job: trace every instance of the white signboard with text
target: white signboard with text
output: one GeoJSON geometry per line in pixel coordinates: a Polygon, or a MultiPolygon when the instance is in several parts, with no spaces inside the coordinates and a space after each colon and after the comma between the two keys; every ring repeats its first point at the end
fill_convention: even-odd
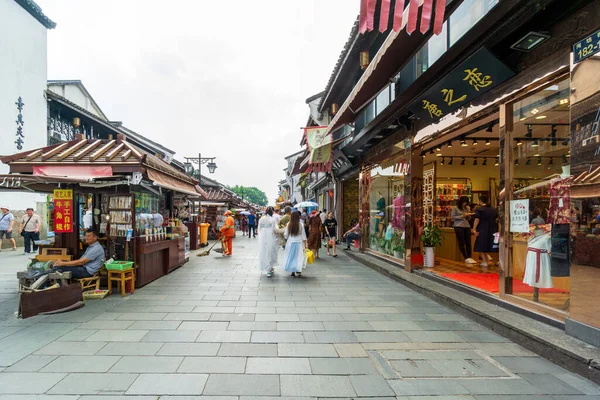
{"type": "Polygon", "coordinates": [[[529,199],[524,199],[522,200],[514,200],[510,201],[510,232],[517,233],[529,233],[529,199]]]}

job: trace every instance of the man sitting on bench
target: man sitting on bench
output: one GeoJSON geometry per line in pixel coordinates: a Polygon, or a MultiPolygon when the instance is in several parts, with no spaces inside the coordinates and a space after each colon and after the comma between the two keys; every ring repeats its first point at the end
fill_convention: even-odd
{"type": "Polygon", "coordinates": [[[54,271],[65,272],[71,272],[72,278],[77,279],[88,278],[93,276],[98,273],[105,261],[105,255],[104,250],[98,241],[98,233],[91,229],[87,229],[85,235],[85,242],[89,246],[81,258],[77,260],[69,261],[57,260],[54,265],[54,271]]]}

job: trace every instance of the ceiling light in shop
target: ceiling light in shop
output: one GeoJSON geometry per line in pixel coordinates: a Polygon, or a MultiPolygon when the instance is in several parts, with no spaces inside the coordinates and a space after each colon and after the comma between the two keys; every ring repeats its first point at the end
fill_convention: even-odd
{"type": "Polygon", "coordinates": [[[460,165],[464,166],[466,162],[466,159],[463,157],[460,165]]]}
{"type": "Polygon", "coordinates": [[[532,144],[531,146],[534,147],[539,147],[539,141],[537,140],[535,140],[532,144]]]}
{"type": "Polygon", "coordinates": [[[486,132],[491,132],[489,133],[493,132],[494,121],[492,121],[489,125],[487,129],[486,128],[486,132]]]}
{"type": "Polygon", "coordinates": [[[489,139],[486,139],[485,144],[487,146],[491,145],[491,143],[489,139]]]}
{"type": "Polygon", "coordinates": [[[545,115],[539,115],[541,116],[537,116],[536,119],[537,120],[539,120],[547,118],[545,115]]]}
{"type": "Polygon", "coordinates": [[[514,163],[516,167],[517,166],[519,165],[519,161],[517,158],[514,163]]]}
{"type": "Polygon", "coordinates": [[[528,118],[525,117],[522,117],[521,116],[520,121],[524,121],[528,118]]]}
{"type": "Polygon", "coordinates": [[[442,153],[438,153],[437,152],[436,157],[442,157],[442,153]]]}
{"type": "Polygon", "coordinates": [[[445,163],[445,158],[442,158],[442,162],[441,160],[440,165],[442,165],[442,167],[445,163]]]}
{"type": "Polygon", "coordinates": [[[537,166],[538,164],[538,166],[542,166],[542,161],[541,156],[540,158],[538,158],[537,166]]]}
{"type": "Polygon", "coordinates": [[[562,143],[563,146],[568,146],[570,141],[570,138],[568,137],[564,139],[562,143]]]}
{"type": "Polygon", "coordinates": [[[531,159],[529,158],[526,163],[526,165],[531,165],[531,159]]]}
{"type": "Polygon", "coordinates": [[[421,153],[421,157],[424,158],[426,157],[426,155],[425,151],[422,151],[421,153]]]}
{"type": "Polygon", "coordinates": [[[434,153],[433,149],[430,149],[430,150],[429,154],[432,155],[434,155],[434,153]]]}
{"type": "Polygon", "coordinates": [[[447,147],[450,148],[452,148],[452,141],[450,141],[452,140],[448,141],[447,147]]]}
{"type": "Polygon", "coordinates": [[[495,164],[493,165],[498,166],[499,164],[499,158],[496,158],[495,160],[495,164]]]}
{"type": "Polygon", "coordinates": [[[551,37],[548,33],[537,32],[531,31],[512,45],[510,47],[511,49],[520,51],[525,52],[529,52],[547,40],[551,37]]]}
{"type": "Polygon", "coordinates": [[[562,157],[562,162],[563,164],[567,164],[568,162],[567,157],[568,156],[564,155],[562,157]]]}
{"type": "Polygon", "coordinates": [[[473,166],[477,166],[478,164],[478,160],[476,157],[473,162],[473,166]]]}
{"type": "Polygon", "coordinates": [[[474,139],[472,144],[473,146],[477,146],[478,145],[478,141],[475,139],[474,139]]]}
{"type": "Polygon", "coordinates": [[[560,105],[564,105],[569,103],[569,99],[568,99],[564,98],[566,99],[561,99],[559,102],[560,105]]]}
{"type": "Polygon", "coordinates": [[[487,158],[484,158],[483,161],[482,165],[485,166],[487,166],[487,158]]]}
{"type": "Polygon", "coordinates": [[[531,114],[534,115],[538,114],[540,111],[539,109],[535,108],[531,110],[531,114]]]}
{"type": "Polygon", "coordinates": [[[356,151],[357,153],[361,153],[364,151],[361,149],[357,149],[356,151]]]}
{"type": "Polygon", "coordinates": [[[383,135],[377,135],[373,138],[378,139],[379,139],[383,138],[383,135]]]}
{"type": "Polygon", "coordinates": [[[527,126],[527,132],[525,136],[525,137],[530,138],[532,138],[532,134],[533,130],[531,125],[529,123],[527,126]]]}
{"type": "Polygon", "coordinates": [[[553,166],[553,159],[551,156],[550,161],[548,165],[550,166],[553,166]]]}
{"type": "Polygon", "coordinates": [[[436,147],[436,151],[439,152],[441,152],[442,151],[441,146],[442,145],[437,145],[436,147]]]}
{"type": "Polygon", "coordinates": [[[523,143],[519,137],[516,141],[516,145],[518,146],[521,146],[523,143]]]}
{"type": "Polygon", "coordinates": [[[460,143],[462,147],[466,147],[469,145],[466,142],[465,138],[463,137],[465,136],[461,137],[460,143]]]}
{"type": "Polygon", "coordinates": [[[451,157],[449,162],[448,165],[452,165],[453,163],[453,157],[451,157]]]}

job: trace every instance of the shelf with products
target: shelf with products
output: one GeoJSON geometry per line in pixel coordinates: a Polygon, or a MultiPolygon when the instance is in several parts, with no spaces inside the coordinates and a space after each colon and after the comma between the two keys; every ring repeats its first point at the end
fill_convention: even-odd
{"type": "Polygon", "coordinates": [[[450,217],[449,217],[452,209],[459,198],[464,196],[469,198],[470,202],[472,198],[472,184],[470,178],[447,178],[449,179],[437,178],[434,220],[437,225],[442,227],[451,226],[450,217]]]}

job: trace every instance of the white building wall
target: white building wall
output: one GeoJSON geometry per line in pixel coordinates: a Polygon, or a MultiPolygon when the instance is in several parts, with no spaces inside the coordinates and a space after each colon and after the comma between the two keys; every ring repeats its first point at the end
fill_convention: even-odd
{"type": "Polygon", "coordinates": [[[58,85],[54,84],[48,87],[49,90],[61,96],[83,108],[87,111],[95,115],[100,119],[105,120],[105,119],[101,112],[96,108],[91,100],[80,88],[77,84],[72,84],[58,85]]]}
{"type": "MultiPolygon", "coordinates": [[[[47,77],[47,31],[45,27],[13,0],[0,0],[0,154],[8,155],[47,145],[47,107],[44,93],[47,77]],[[22,112],[24,123],[23,130],[24,138],[23,149],[18,151],[16,143],[16,122],[18,111],[15,103],[20,96],[25,104],[22,112]]],[[[0,203],[16,209],[22,209],[30,206],[35,207],[35,201],[43,201],[40,196],[0,191],[0,203]]],[[[0,163],[0,174],[8,173],[8,166],[0,163]]]]}

